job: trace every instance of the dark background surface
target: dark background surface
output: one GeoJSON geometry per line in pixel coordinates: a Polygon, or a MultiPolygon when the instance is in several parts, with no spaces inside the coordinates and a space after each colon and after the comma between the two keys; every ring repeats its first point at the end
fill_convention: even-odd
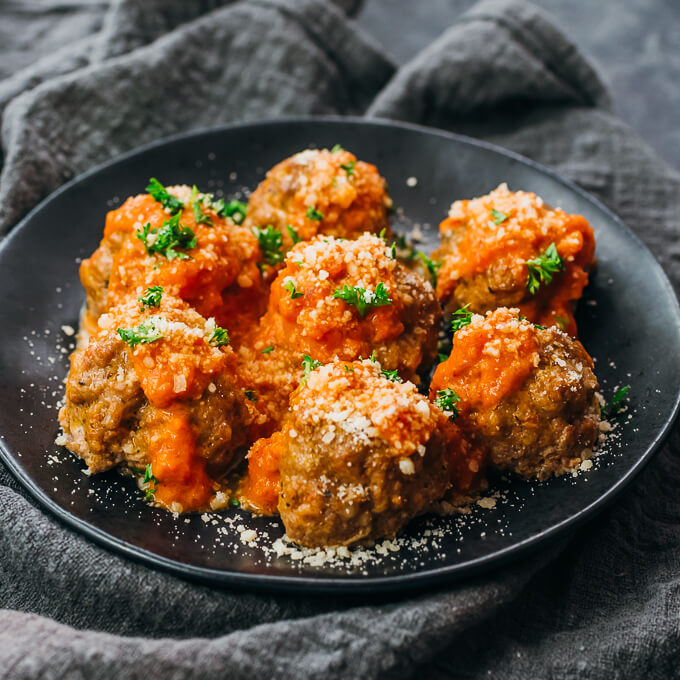
{"type": "MultiPolygon", "coordinates": [[[[549,12],[553,20],[594,63],[611,92],[615,112],[625,121],[668,162],[676,168],[680,168],[680,0],[532,0],[534,4],[549,12]]],[[[404,63],[441,34],[464,11],[475,4],[475,0],[366,0],[357,18],[359,24],[379,41],[390,55],[400,63],[404,63]]]]}

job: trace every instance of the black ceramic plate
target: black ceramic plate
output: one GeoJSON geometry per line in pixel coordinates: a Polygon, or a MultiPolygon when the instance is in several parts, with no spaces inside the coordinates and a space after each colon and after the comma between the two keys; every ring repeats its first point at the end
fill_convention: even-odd
{"type": "Polygon", "coordinates": [[[136,151],[73,180],[42,203],[16,228],[0,249],[0,450],[4,462],[28,491],[45,507],[71,527],[111,549],[190,578],[249,587],[319,591],[372,591],[411,587],[475,573],[540,545],[572,528],[598,512],[627,485],[659,446],[677,411],[680,364],[674,360],[680,347],[680,316],[673,290],[657,262],[631,231],[598,202],[544,168],[502,149],[442,132],[396,123],[341,119],[313,119],[233,126],[179,137],[136,151]],[[501,182],[540,194],[548,203],[585,216],[595,228],[599,268],[578,310],[582,343],[597,360],[596,369],[606,394],[623,384],[630,384],[630,405],[607,448],[590,471],[540,484],[497,479],[496,497],[463,516],[419,520],[408,527],[400,551],[364,552],[353,559],[323,565],[273,554],[267,547],[283,532],[279,522],[234,510],[222,515],[177,517],[145,505],[133,481],[112,473],[94,477],[85,476],[83,463],[53,443],[58,431],[55,407],[68,366],[67,348],[72,339],[61,330],[64,325],[75,326],[84,296],[78,280],[77,261],[91,253],[100,240],[106,212],[130,195],[142,192],[151,175],[168,184],[185,183],[231,197],[257,185],[268,168],[292,153],[310,146],[329,147],[338,143],[377,165],[386,178],[397,207],[396,226],[411,230],[417,223],[432,246],[437,227],[453,200],[487,193],[501,182]]]}

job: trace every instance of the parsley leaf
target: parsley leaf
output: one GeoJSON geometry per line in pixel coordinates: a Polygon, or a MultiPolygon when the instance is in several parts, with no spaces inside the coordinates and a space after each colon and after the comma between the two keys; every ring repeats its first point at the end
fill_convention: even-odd
{"type": "Polygon", "coordinates": [[[282,262],[284,257],[282,250],[282,233],[269,224],[264,230],[257,227],[254,228],[254,233],[257,238],[265,263],[272,266],[282,262]]]}
{"type": "Polygon", "coordinates": [[[542,284],[549,284],[552,280],[554,274],[564,269],[564,259],[558,254],[554,241],[542,255],[526,262],[528,269],[529,275],[527,283],[527,288],[532,295],[536,293],[542,284]]]}
{"type": "Polygon", "coordinates": [[[160,286],[152,286],[146,289],[144,294],[137,298],[141,305],[141,311],[151,307],[159,307],[164,289],[160,286]]]}
{"type": "Polygon", "coordinates": [[[162,334],[158,329],[156,324],[160,317],[151,316],[136,327],[132,329],[117,328],[117,332],[121,339],[132,348],[140,344],[147,344],[163,338],[162,334]]]}
{"type": "Polygon", "coordinates": [[[223,198],[213,202],[213,207],[218,214],[223,217],[229,217],[237,224],[241,224],[244,220],[246,216],[247,204],[234,199],[225,202],[223,198]]]}
{"type": "Polygon", "coordinates": [[[306,215],[307,219],[311,220],[320,221],[324,219],[324,214],[317,210],[315,206],[310,206],[307,208],[306,215]]]}
{"type": "Polygon", "coordinates": [[[288,233],[294,245],[298,243],[302,240],[297,231],[292,225],[288,224],[286,227],[288,233]]]}
{"type": "Polygon", "coordinates": [[[447,355],[443,353],[438,353],[438,359],[440,363],[444,362],[445,361],[449,358],[448,355],[447,355]]]}
{"type": "Polygon", "coordinates": [[[336,289],[333,294],[333,299],[340,299],[348,304],[356,307],[358,312],[361,317],[365,317],[368,312],[377,307],[391,305],[393,301],[389,296],[389,292],[385,287],[383,283],[378,283],[374,291],[345,284],[342,289],[336,289]]]}
{"type": "Polygon", "coordinates": [[[396,247],[400,251],[399,257],[407,261],[411,261],[416,258],[417,252],[407,241],[405,235],[399,235],[395,241],[396,247]]]}
{"type": "Polygon", "coordinates": [[[631,386],[627,385],[618,390],[608,402],[601,406],[601,416],[606,419],[616,416],[625,406],[624,402],[631,386]]]}
{"type": "Polygon", "coordinates": [[[256,402],[259,400],[258,399],[253,390],[245,390],[245,394],[246,398],[252,402],[256,402]]]}
{"type": "Polygon", "coordinates": [[[284,283],[284,287],[290,294],[290,299],[295,299],[299,298],[303,296],[302,292],[297,291],[295,282],[291,278],[287,278],[284,283]]]}
{"type": "Polygon", "coordinates": [[[229,344],[229,336],[227,330],[218,326],[216,326],[210,338],[210,343],[215,346],[218,347],[224,346],[229,344]]]}
{"type": "Polygon", "coordinates": [[[179,212],[184,208],[184,202],[168,192],[168,190],[155,178],[150,178],[146,191],[158,202],[162,204],[163,208],[168,210],[173,214],[179,212]]]}
{"type": "Polygon", "coordinates": [[[397,370],[390,371],[381,369],[381,374],[387,379],[393,382],[402,383],[403,381],[399,375],[397,370]]]}
{"type": "Polygon", "coordinates": [[[272,345],[270,345],[261,351],[262,354],[268,354],[272,352],[274,350],[274,346],[272,345]]]}
{"type": "Polygon", "coordinates": [[[450,327],[452,334],[470,324],[473,314],[473,312],[469,310],[470,303],[467,304],[455,311],[452,316],[450,327]]]}
{"type": "MultiPolygon", "coordinates": [[[[152,463],[147,464],[144,472],[143,483],[157,485],[158,481],[153,474],[152,469],[152,463]]],[[[149,501],[154,499],[153,495],[157,490],[157,486],[154,486],[154,488],[149,487],[145,488],[145,500],[149,501]]]]}
{"type": "Polygon", "coordinates": [[[431,259],[424,253],[420,251],[416,251],[416,255],[421,261],[427,270],[431,277],[433,287],[436,288],[437,284],[437,273],[441,266],[441,263],[436,262],[431,259]]]}
{"type": "Polygon", "coordinates": [[[570,320],[564,317],[556,316],[554,317],[560,329],[564,331],[567,326],[570,320]]]}
{"type": "Polygon", "coordinates": [[[341,164],[340,166],[346,173],[348,177],[352,177],[354,174],[355,160],[351,160],[349,163],[345,164],[341,164]]]}
{"type": "Polygon", "coordinates": [[[338,143],[337,143],[331,148],[331,152],[333,153],[344,150],[342,146],[338,143]]]}
{"type": "Polygon", "coordinates": [[[241,504],[239,500],[235,498],[231,498],[229,502],[232,507],[239,508],[241,504]]]}
{"type": "Polygon", "coordinates": [[[322,366],[322,362],[315,360],[313,360],[310,356],[305,354],[303,357],[302,364],[301,364],[304,370],[303,382],[305,382],[312,371],[322,366]]]}
{"type": "Polygon", "coordinates": [[[461,401],[460,398],[453,389],[448,388],[437,391],[437,396],[434,401],[435,405],[439,407],[445,414],[449,415],[451,420],[455,420],[460,413],[457,404],[461,401]]]}
{"type": "Polygon", "coordinates": [[[192,259],[187,253],[180,252],[176,249],[187,250],[195,248],[197,243],[193,230],[179,224],[180,213],[176,213],[162,224],[161,228],[150,229],[150,223],[145,224],[142,231],[137,230],[136,237],[143,242],[148,255],[161,254],[169,260],[178,259],[192,259]]]}
{"type": "Polygon", "coordinates": [[[196,224],[205,224],[210,227],[214,226],[211,218],[203,212],[201,203],[207,197],[204,195],[199,193],[198,189],[194,184],[192,191],[192,206],[194,218],[196,224]]]}
{"type": "Polygon", "coordinates": [[[493,224],[498,225],[508,219],[508,215],[494,209],[491,209],[491,214],[493,218],[493,224]]]}

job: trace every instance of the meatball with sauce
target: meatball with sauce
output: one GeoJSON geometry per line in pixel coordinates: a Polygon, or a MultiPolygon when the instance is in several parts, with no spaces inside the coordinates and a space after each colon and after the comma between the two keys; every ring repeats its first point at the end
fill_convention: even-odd
{"type": "Polygon", "coordinates": [[[286,256],[285,265],[271,285],[267,313],[262,317],[256,336],[239,350],[239,362],[244,384],[255,392],[258,409],[266,412],[270,432],[279,428],[288,405],[288,396],[302,377],[302,361],[305,354],[312,361],[327,362],[337,358],[346,361],[373,356],[387,371],[396,371],[402,379],[420,382],[419,373],[428,370],[436,355],[441,310],[430,283],[391,257],[391,252],[382,239],[370,234],[364,234],[354,241],[320,236],[308,242],[297,243],[286,256]]]}
{"type": "Polygon", "coordinates": [[[91,335],[87,345],[73,353],[66,385],[65,403],[58,416],[63,430],[60,442],[83,459],[92,473],[99,473],[122,463],[134,471],[148,471],[146,482],[153,476],[154,488],[150,493],[158,504],[177,512],[201,509],[207,505],[214,491],[216,479],[227,470],[239,450],[245,446],[250,416],[244,393],[236,380],[236,358],[224,331],[212,319],[206,320],[181,300],[165,295],[150,298],[152,305],[133,299],[100,316],[98,332],[91,335]]]}
{"type": "Polygon", "coordinates": [[[392,382],[374,362],[349,362],[335,361],[313,371],[291,397],[291,415],[283,434],[284,439],[280,461],[280,494],[278,508],[288,536],[299,544],[310,547],[363,544],[394,535],[411,519],[429,510],[447,489],[445,415],[418,392],[415,384],[392,382]]]}
{"type": "Polygon", "coordinates": [[[467,305],[471,311],[482,314],[500,307],[516,307],[531,321],[546,326],[558,326],[574,337],[577,331],[573,315],[575,305],[588,281],[589,272],[593,268],[595,244],[593,231],[584,217],[548,207],[536,194],[521,191],[511,192],[504,183],[488,195],[473,199],[453,202],[447,218],[439,225],[442,244],[432,257],[442,264],[438,274],[437,295],[448,313],[467,305]]]}
{"type": "Polygon", "coordinates": [[[298,239],[308,240],[319,234],[345,238],[355,238],[365,232],[379,233],[383,230],[389,231],[388,214],[393,204],[386,191],[386,184],[374,165],[359,160],[349,151],[334,147],[333,150],[305,150],[286,159],[274,166],[250,197],[245,224],[254,228],[272,227],[282,235],[285,249],[290,248],[298,239]]]}
{"type": "Polygon", "coordinates": [[[523,477],[544,479],[570,471],[591,455],[599,433],[600,410],[596,395],[599,385],[593,371],[593,362],[581,344],[559,329],[538,327],[519,316],[517,309],[500,308],[484,316],[474,315],[470,323],[454,333],[450,357],[436,368],[430,388],[430,395],[434,400],[455,396],[455,406],[459,414],[455,422],[465,437],[486,451],[490,465],[498,469],[512,471],[523,477]]]}
{"type": "Polygon", "coordinates": [[[154,193],[131,197],[119,208],[108,213],[103,238],[97,250],[81,264],[80,276],[87,295],[86,307],[82,322],[83,330],[96,332],[99,316],[149,287],[159,285],[169,293],[186,301],[201,315],[216,318],[219,324],[228,328],[236,341],[254,325],[267,303],[258,266],[261,256],[256,237],[247,229],[220,215],[218,206],[209,195],[201,194],[186,186],[163,187],[158,184],[154,193]]]}

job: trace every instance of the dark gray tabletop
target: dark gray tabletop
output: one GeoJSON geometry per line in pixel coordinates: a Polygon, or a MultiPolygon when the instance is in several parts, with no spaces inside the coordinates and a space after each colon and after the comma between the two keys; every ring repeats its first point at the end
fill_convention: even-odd
{"type": "MultiPolygon", "coordinates": [[[[676,168],[680,168],[680,42],[677,35],[680,24],[680,2],[673,0],[532,0],[536,4],[549,12],[555,22],[596,65],[611,89],[615,112],[635,130],[668,162],[676,168]]],[[[378,40],[392,57],[402,64],[428,44],[454,22],[459,14],[473,5],[475,0],[430,0],[415,2],[400,0],[366,0],[357,22],[378,40]]]]}

